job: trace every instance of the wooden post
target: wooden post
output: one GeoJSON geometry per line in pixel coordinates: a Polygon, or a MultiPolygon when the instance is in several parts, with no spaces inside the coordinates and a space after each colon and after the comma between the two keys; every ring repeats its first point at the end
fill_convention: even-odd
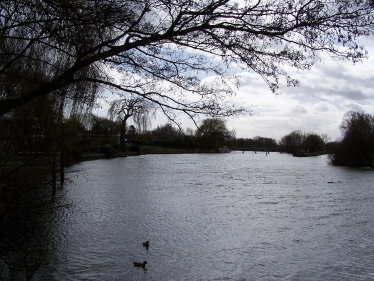
{"type": "Polygon", "coordinates": [[[65,130],[65,124],[63,121],[61,124],[61,129],[60,146],[60,161],[59,165],[60,171],[60,186],[63,186],[64,182],[64,145],[63,141],[65,130]]]}
{"type": "Polygon", "coordinates": [[[60,185],[63,186],[64,182],[64,152],[62,147],[60,154],[60,168],[59,166],[60,170],[60,185]]]}
{"type": "Polygon", "coordinates": [[[56,190],[56,158],[55,151],[53,151],[52,154],[52,196],[55,196],[56,190]]]}

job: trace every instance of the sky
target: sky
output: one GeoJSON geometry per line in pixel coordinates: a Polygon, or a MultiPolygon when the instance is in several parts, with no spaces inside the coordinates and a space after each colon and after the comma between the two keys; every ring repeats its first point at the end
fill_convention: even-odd
{"type": "MultiPolygon", "coordinates": [[[[239,69],[232,70],[240,77],[240,86],[235,97],[229,99],[231,103],[252,107],[253,114],[249,116],[234,117],[227,119],[227,127],[231,130],[235,130],[237,138],[253,138],[257,136],[275,139],[277,142],[284,136],[296,130],[300,130],[308,133],[325,134],[329,136],[330,141],[337,141],[341,135],[339,127],[346,112],[350,110],[361,110],[370,114],[374,114],[374,38],[368,38],[361,41],[369,53],[369,58],[355,64],[348,61],[337,61],[331,58],[328,54],[322,53],[320,57],[322,61],[314,65],[310,71],[289,72],[292,78],[297,78],[301,84],[297,87],[287,87],[284,80],[280,87],[281,95],[276,95],[271,92],[267,85],[258,74],[246,72],[239,69]]],[[[153,128],[166,123],[166,118],[160,116],[151,122],[153,128]]],[[[107,116],[107,105],[102,103],[102,108],[94,111],[93,113],[102,116],[107,116]]],[[[182,128],[194,128],[194,124],[186,118],[182,120],[182,128]]]]}

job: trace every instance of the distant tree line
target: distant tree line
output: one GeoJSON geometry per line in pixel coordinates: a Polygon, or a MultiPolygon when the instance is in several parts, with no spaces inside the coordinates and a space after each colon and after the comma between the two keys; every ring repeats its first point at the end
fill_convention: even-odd
{"type": "Polygon", "coordinates": [[[141,131],[136,124],[130,126],[124,130],[122,119],[116,121],[103,117],[91,116],[91,121],[84,132],[80,132],[86,140],[81,141],[81,152],[88,152],[86,151],[96,152],[100,151],[100,146],[109,146],[115,149],[122,150],[126,150],[120,143],[120,138],[124,138],[123,143],[138,145],[142,144],[147,145],[184,149],[190,149],[206,151],[214,151],[220,147],[225,146],[235,147],[235,132],[228,130],[225,119],[215,118],[210,118],[204,119],[196,130],[189,128],[184,130],[170,123],[158,126],[154,129],[141,131]],[[99,143],[92,144],[87,142],[88,138],[93,135],[101,135],[99,143]]]}
{"type": "MultiPolygon", "coordinates": [[[[313,152],[318,152],[322,151],[329,154],[329,161],[332,165],[355,166],[372,166],[374,154],[374,116],[360,111],[349,111],[345,115],[340,127],[342,134],[341,138],[334,142],[330,142],[330,138],[325,134],[318,134],[296,130],[284,136],[277,142],[275,139],[257,136],[253,138],[235,138],[235,131],[227,129],[225,119],[213,118],[204,119],[196,130],[189,128],[184,130],[169,122],[163,125],[159,125],[153,129],[141,131],[136,124],[128,126],[124,132],[124,138],[127,144],[139,145],[141,144],[199,151],[213,151],[223,146],[228,146],[232,149],[259,151],[278,151],[288,153],[294,153],[298,151],[313,152]]],[[[120,133],[123,128],[123,123],[121,119],[114,121],[108,118],[91,115],[85,125],[77,120],[70,120],[66,122],[66,130],[77,133],[80,129],[81,140],[77,135],[71,139],[78,145],[66,149],[66,157],[85,152],[105,152],[110,147],[115,150],[123,150],[119,140],[120,133]],[[100,143],[90,144],[83,139],[91,134],[101,135],[100,143]]]]}
{"type": "Polygon", "coordinates": [[[301,131],[294,131],[282,137],[279,142],[279,149],[285,152],[292,153],[296,150],[306,150],[312,152],[324,150],[328,155],[329,163],[332,165],[358,167],[373,167],[374,157],[374,116],[362,111],[347,111],[344,116],[340,126],[341,136],[337,141],[331,142],[326,134],[318,135],[314,133],[305,133],[301,131]]]}
{"type": "Polygon", "coordinates": [[[325,145],[328,140],[328,136],[324,134],[320,136],[319,134],[313,133],[303,132],[299,130],[296,130],[282,137],[279,142],[279,149],[284,152],[291,153],[302,150],[309,152],[316,152],[325,150],[325,145]]]}
{"type": "Polygon", "coordinates": [[[257,136],[252,139],[250,138],[240,138],[236,139],[236,145],[238,150],[243,150],[243,151],[247,150],[256,151],[274,151],[278,150],[278,145],[275,139],[257,136]]]}

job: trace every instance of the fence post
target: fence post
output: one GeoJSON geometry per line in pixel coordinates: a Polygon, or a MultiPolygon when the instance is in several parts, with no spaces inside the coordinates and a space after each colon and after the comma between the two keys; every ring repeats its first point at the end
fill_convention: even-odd
{"type": "Polygon", "coordinates": [[[52,196],[55,196],[56,190],[56,158],[55,151],[53,151],[52,154],[52,196]]]}

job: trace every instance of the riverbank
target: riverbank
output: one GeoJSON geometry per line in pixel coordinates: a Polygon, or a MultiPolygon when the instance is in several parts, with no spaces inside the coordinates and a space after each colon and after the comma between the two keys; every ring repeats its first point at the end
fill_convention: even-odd
{"type": "MultiPolygon", "coordinates": [[[[182,154],[201,153],[201,152],[194,150],[185,150],[168,148],[158,147],[150,147],[146,146],[146,147],[139,146],[140,150],[140,152],[129,151],[129,148],[125,151],[116,151],[113,155],[109,155],[102,153],[90,153],[82,154],[81,158],[76,159],[76,162],[89,161],[103,159],[120,158],[122,157],[135,156],[151,154],[182,154]]],[[[211,151],[204,151],[205,153],[211,151]]]]}
{"type": "Polygon", "coordinates": [[[317,156],[326,154],[323,152],[325,151],[312,152],[299,151],[295,153],[293,153],[294,158],[295,157],[306,157],[317,156]]]}

